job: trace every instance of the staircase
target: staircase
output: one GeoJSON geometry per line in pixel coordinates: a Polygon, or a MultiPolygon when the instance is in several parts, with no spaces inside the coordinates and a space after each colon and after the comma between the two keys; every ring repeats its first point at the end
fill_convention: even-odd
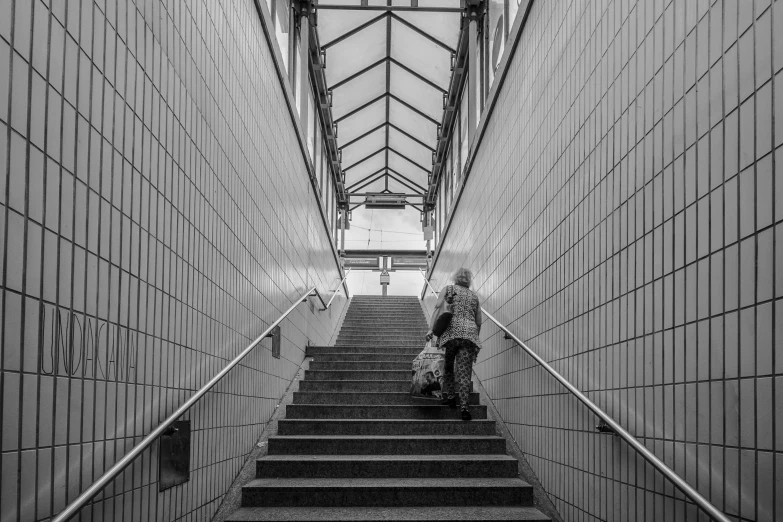
{"type": "Polygon", "coordinates": [[[550,520],[533,507],[533,488],[518,478],[517,461],[506,453],[506,440],[496,435],[494,421],[488,420],[486,406],[480,406],[478,393],[471,393],[469,406],[473,421],[465,422],[459,418],[459,410],[441,406],[437,400],[410,397],[411,361],[422,350],[428,325],[416,297],[355,296],[352,300],[335,346],[309,347],[307,355],[313,358],[291,406],[286,406],[286,418],[278,423],[278,435],[269,439],[268,454],[257,461],[256,478],[242,488],[242,508],[229,517],[230,521],[300,520],[550,520]]]}

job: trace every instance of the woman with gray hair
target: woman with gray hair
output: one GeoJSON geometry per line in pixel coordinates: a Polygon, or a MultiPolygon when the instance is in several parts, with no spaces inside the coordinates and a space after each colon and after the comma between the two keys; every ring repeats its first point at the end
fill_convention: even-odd
{"type": "Polygon", "coordinates": [[[439,310],[443,308],[446,301],[452,304],[452,318],[448,327],[438,340],[439,347],[445,350],[445,357],[443,397],[443,404],[456,408],[455,385],[455,373],[459,394],[462,419],[468,421],[472,419],[468,409],[468,401],[472,377],[472,368],[481,347],[479,337],[482,320],[479,300],[476,294],[469,289],[472,281],[472,273],[467,268],[460,268],[451,276],[455,285],[450,285],[441,290],[426,338],[428,342],[434,335],[432,330],[439,310]]]}

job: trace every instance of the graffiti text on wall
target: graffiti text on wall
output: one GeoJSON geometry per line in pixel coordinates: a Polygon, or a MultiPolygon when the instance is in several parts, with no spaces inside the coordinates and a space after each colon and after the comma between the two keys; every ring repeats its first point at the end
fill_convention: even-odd
{"type": "Polygon", "coordinates": [[[136,375],[137,333],[125,327],[51,306],[43,306],[41,310],[41,372],[50,376],[56,370],[58,375],[72,375],[81,377],[130,382],[134,381],[136,375]]]}

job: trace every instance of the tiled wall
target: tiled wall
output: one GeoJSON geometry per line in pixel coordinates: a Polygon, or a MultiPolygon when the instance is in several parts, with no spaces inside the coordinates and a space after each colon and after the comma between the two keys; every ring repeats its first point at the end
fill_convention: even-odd
{"type": "MultiPolygon", "coordinates": [[[[68,0],[1,0],[0,7],[0,229],[2,289],[2,351],[0,385],[2,463],[0,521],[39,521],[58,511],[220,369],[313,284],[328,297],[340,280],[333,250],[313,192],[295,128],[253,0],[68,0]]],[[[303,358],[306,342],[327,343],[345,301],[336,299],[329,313],[319,313],[314,303],[301,305],[283,324],[282,358],[274,360],[267,340],[185,417],[192,420],[191,480],[159,494],[157,447],[145,454],[83,512],[83,520],[209,520],[303,358]]]]}
{"type": "MultiPolygon", "coordinates": [[[[783,175],[783,2],[768,0],[535,0],[465,187],[435,265],[433,283],[439,289],[457,266],[475,270],[475,287],[485,306],[557,369],[720,508],[738,520],[783,520],[783,339],[783,175]]],[[[618,439],[593,431],[598,420],[491,325],[486,326],[476,371],[565,520],[657,521],[696,520],[695,510],[618,439]]]]}

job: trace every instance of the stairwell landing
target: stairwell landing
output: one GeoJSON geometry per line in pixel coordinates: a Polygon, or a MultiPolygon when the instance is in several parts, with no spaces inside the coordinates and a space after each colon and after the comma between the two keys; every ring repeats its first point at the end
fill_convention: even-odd
{"type": "Polygon", "coordinates": [[[533,488],[518,477],[518,461],[506,453],[506,440],[496,435],[495,422],[487,419],[487,408],[479,403],[478,393],[471,393],[469,407],[473,420],[461,421],[458,410],[441,405],[439,401],[410,397],[411,361],[422,350],[427,326],[420,304],[415,297],[354,296],[351,302],[335,345],[308,347],[307,356],[313,359],[278,426],[278,435],[269,438],[268,454],[256,462],[256,477],[242,488],[242,507],[227,518],[231,521],[298,520],[551,520],[533,506],[533,488]]]}

